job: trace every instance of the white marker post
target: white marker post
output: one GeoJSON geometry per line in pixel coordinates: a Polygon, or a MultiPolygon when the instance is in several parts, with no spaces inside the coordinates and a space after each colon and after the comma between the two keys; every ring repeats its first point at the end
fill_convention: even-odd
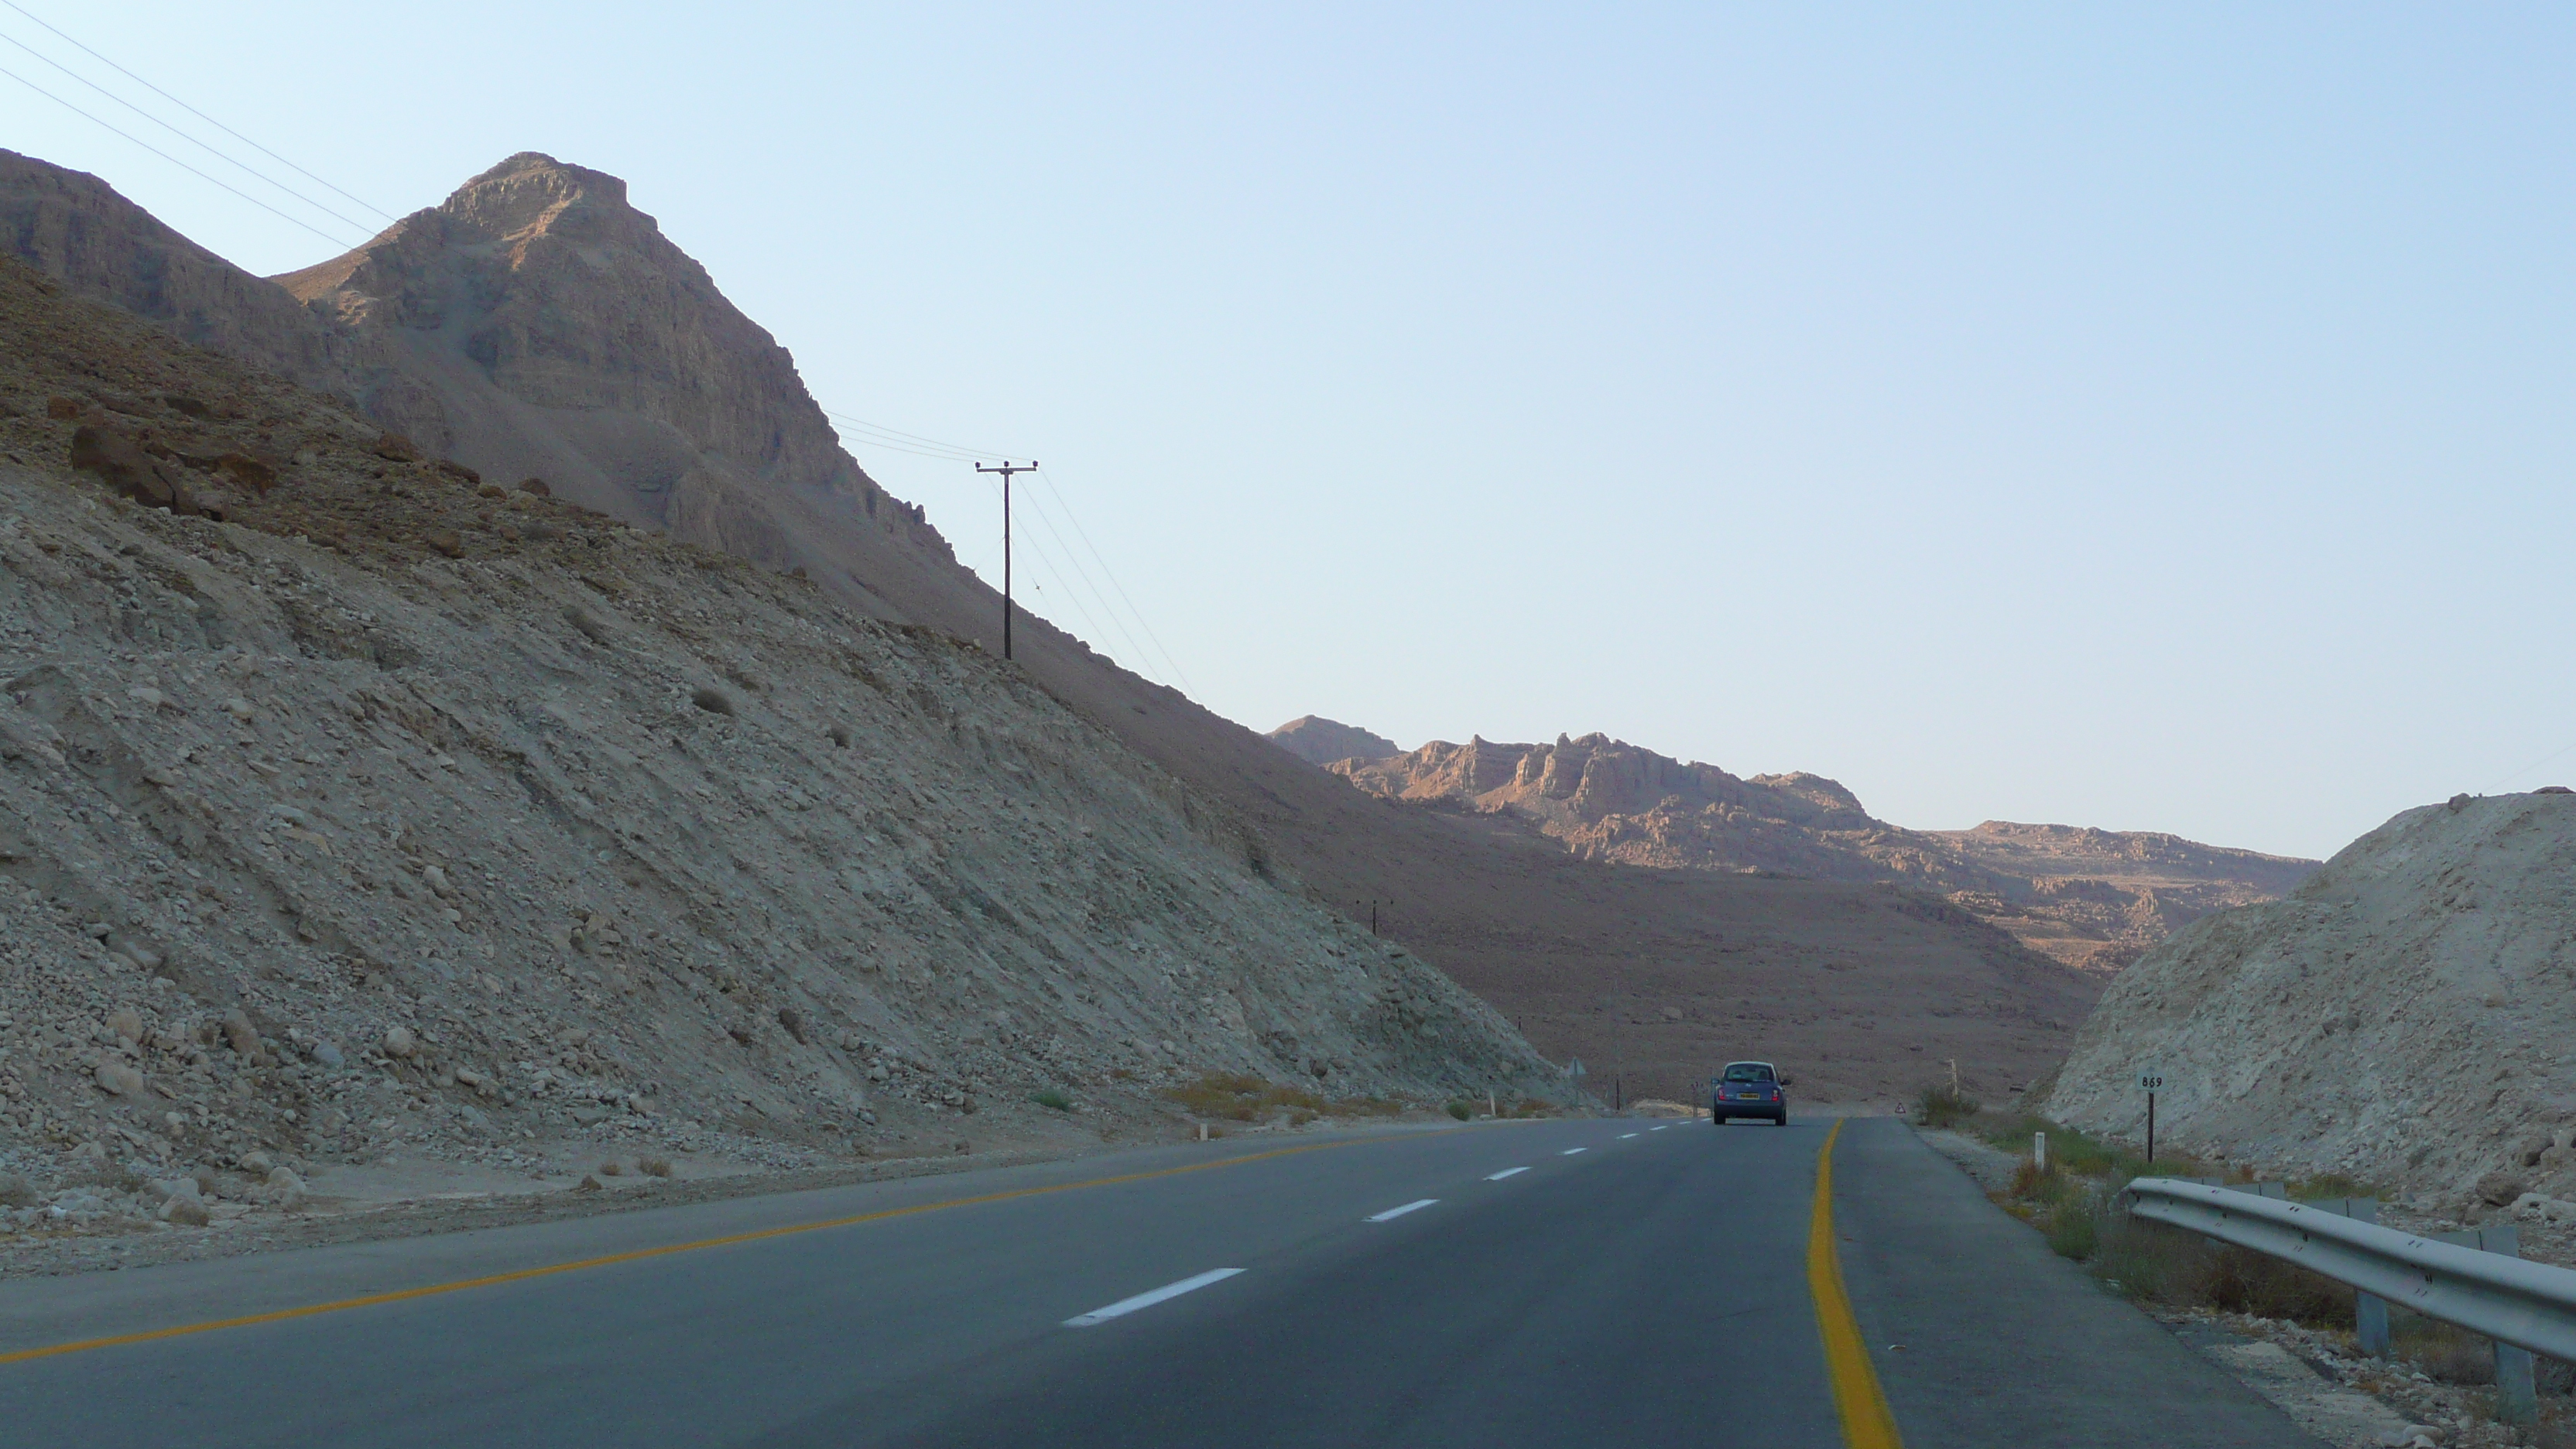
{"type": "Polygon", "coordinates": [[[2151,1165],[2154,1159],[2156,1096],[2166,1086],[2165,1077],[2160,1068],[2150,1067],[2141,1070],[2138,1077],[2138,1085],[2147,1095],[2146,1160],[2151,1165]]]}
{"type": "Polygon", "coordinates": [[[2047,1139],[2044,1131],[2034,1131],[2033,1159],[2035,1170],[2041,1174],[2045,1174],[2048,1168],[2047,1155],[2047,1139]]]}

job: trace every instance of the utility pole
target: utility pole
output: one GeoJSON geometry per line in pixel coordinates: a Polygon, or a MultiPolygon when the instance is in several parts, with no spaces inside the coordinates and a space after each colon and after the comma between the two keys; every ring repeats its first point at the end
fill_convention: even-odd
{"type": "Polygon", "coordinates": [[[978,463],[974,466],[979,473],[1001,475],[1003,489],[1004,563],[1002,630],[1003,655],[1006,660],[1012,659],[1011,528],[1010,490],[1012,476],[1017,473],[1037,470],[1038,462],[1033,459],[1027,465],[1013,465],[1006,461],[998,467],[989,467],[978,463]]]}

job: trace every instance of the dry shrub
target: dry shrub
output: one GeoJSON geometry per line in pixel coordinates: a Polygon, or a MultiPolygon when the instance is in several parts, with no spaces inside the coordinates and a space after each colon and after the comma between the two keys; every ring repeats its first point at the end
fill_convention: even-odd
{"type": "Polygon", "coordinates": [[[2115,1195],[2083,1205],[2094,1220],[2091,1252],[2081,1255],[2088,1269],[2132,1296],[2180,1306],[2206,1307],[2290,1321],[2317,1328],[2351,1328],[2355,1322],[2354,1289],[2305,1269],[2247,1248],[2215,1242],[2188,1231],[2131,1218],[2115,1195]]]}
{"type": "Polygon", "coordinates": [[[612,1159],[602,1163],[597,1171],[603,1176],[613,1177],[622,1175],[624,1169],[619,1161],[612,1159]]]}
{"type": "Polygon", "coordinates": [[[1946,1084],[1924,1086],[1917,1095],[1917,1119],[1920,1124],[1934,1128],[1947,1128],[1978,1115],[1981,1105],[1977,1100],[1946,1084]]]}
{"type": "Polygon", "coordinates": [[[1309,1121],[1321,1116],[1392,1115],[1402,1112],[1403,1104],[1376,1098],[1327,1100],[1299,1087],[1276,1084],[1248,1074],[1210,1071],[1193,1082],[1165,1090],[1164,1096],[1180,1104],[1194,1116],[1256,1122],[1276,1111],[1287,1110],[1293,1119],[1309,1121]]]}
{"type": "Polygon", "coordinates": [[[2392,1351],[2398,1360],[2409,1363],[2434,1380],[2457,1385],[2482,1385],[2494,1383],[2494,1352],[2491,1340],[2450,1324],[2394,1309],[2391,1314],[2392,1351]]]}
{"type": "Polygon", "coordinates": [[[657,1178],[670,1178],[673,1173],[672,1164],[666,1160],[657,1158],[642,1158],[637,1165],[638,1171],[657,1178]]]}

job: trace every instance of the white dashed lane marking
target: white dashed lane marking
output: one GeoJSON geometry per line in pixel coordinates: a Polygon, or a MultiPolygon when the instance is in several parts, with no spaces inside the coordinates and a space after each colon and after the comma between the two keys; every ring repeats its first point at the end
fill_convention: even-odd
{"type": "Polygon", "coordinates": [[[1422,1199],[1369,1216],[1365,1221],[1374,1223],[1387,1221],[1435,1204],[1438,1199],[1422,1199]]]}
{"type": "Polygon", "coordinates": [[[1588,1150],[1584,1148],[1578,1147],[1563,1151],[1559,1155],[1575,1155],[1588,1150]]]}
{"type": "Polygon", "coordinates": [[[1484,1180],[1491,1181],[1498,1181],[1529,1170],[1526,1166],[1515,1166],[1490,1175],[1484,1180]]]}
{"type": "Polygon", "coordinates": [[[1641,1134],[1631,1133],[1621,1134],[1621,1140],[1626,1140],[1634,1138],[1641,1134]]]}
{"type": "Polygon", "coordinates": [[[1071,1328],[1087,1328],[1166,1301],[1241,1273],[1240,1269],[1224,1268],[1205,1272],[1111,1304],[1064,1321],[1062,1325],[1071,1328]]]}

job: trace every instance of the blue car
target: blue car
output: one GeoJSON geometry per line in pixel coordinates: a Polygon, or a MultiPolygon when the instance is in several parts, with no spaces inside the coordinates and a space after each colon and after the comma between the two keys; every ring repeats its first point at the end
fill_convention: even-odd
{"type": "Polygon", "coordinates": [[[1785,1091],[1791,1080],[1767,1062],[1743,1061],[1730,1063],[1711,1082],[1712,1121],[1721,1127],[1734,1117],[1765,1118],[1784,1127],[1789,1117],[1785,1091]]]}

